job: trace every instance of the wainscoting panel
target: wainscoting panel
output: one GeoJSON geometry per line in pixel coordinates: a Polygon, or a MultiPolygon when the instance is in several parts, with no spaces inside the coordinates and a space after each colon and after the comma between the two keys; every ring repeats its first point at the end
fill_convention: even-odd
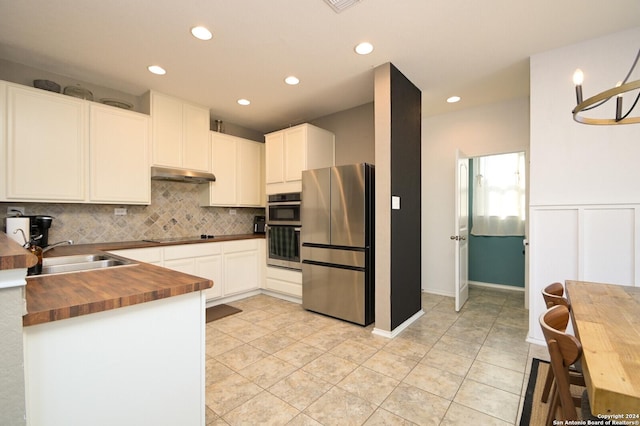
{"type": "Polygon", "coordinates": [[[576,280],[603,282],[623,285],[640,286],[640,277],[636,272],[640,263],[637,249],[640,247],[640,230],[637,225],[640,221],[640,205],[609,205],[603,206],[531,206],[530,213],[529,262],[530,340],[539,343],[544,342],[537,318],[546,310],[541,295],[541,290],[554,281],[576,280]]]}

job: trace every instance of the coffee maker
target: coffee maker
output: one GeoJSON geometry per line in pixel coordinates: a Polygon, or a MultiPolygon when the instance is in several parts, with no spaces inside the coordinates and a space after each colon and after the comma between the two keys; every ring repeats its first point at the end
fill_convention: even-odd
{"type": "Polygon", "coordinates": [[[30,237],[32,241],[35,241],[35,244],[43,248],[47,247],[49,245],[48,240],[48,235],[49,229],[52,224],[53,217],[49,216],[28,216],[30,219],[30,237]]]}

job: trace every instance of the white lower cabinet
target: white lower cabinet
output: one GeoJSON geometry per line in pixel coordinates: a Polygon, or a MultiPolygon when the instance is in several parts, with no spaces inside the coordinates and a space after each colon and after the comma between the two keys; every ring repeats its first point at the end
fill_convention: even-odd
{"type": "Polygon", "coordinates": [[[258,243],[257,239],[251,240],[242,240],[225,243],[224,249],[225,253],[224,258],[224,289],[225,295],[231,295],[257,289],[260,287],[260,281],[259,262],[264,259],[259,258],[258,243]]]}
{"type": "Polygon", "coordinates": [[[265,241],[261,239],[249,239],[244,240],[213,242],[197,244],[171,245],[171,246],[115,250],[110,253],[143,262],[150,263],[180,272],[202,277],[214,281],[214,286],[206,291],[206,300],[212,300],[244,293],[260,289],[264,280],[265,246],[265,241]]]}
{"type": "Polygon", "coordinates": [[[266,267],[266,276],[264,288],[268,290],[297,298],[302,298],[302,272],[286,269],[274,267],[266,267]]]}

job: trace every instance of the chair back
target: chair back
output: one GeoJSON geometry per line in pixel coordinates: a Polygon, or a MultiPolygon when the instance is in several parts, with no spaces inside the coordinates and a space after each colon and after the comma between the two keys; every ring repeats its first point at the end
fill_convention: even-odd
{"type": "Polygon", "coordinates": [[[582,357],[582,345],[575,337],[565,332],[569,319],[569,310],[567,306],[561,305],[555,305],[541,315],[539,321],[549,350],[551,367],[555,377],[560,403],[563,420],[577,420],[577,415],[573,398],[570,391],[570,387],[569,366],[573,364],[582,357]]]}
{"type": "Polygon", "coordinates": [[[542,293],[547,309],[551,308],[552,306],[561,305],[567,306],[570,310],[570,304],[568,300],[564,297],[564,288],[562,284],[558,282],[554,282],[556,283],[551,284],[543,289],[542,293]]]}

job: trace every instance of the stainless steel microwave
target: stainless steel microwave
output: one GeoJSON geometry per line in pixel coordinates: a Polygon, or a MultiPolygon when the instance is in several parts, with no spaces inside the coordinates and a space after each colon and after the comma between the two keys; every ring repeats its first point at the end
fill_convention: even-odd
{"type": "Polygon", "coordinates": [[[269,194],[268,199],[266,213],[266,221],[267,225],[283,225],[300,226],[301,224],[300,212],[301,204],[301,193],[295,193],[269,194]]]}

